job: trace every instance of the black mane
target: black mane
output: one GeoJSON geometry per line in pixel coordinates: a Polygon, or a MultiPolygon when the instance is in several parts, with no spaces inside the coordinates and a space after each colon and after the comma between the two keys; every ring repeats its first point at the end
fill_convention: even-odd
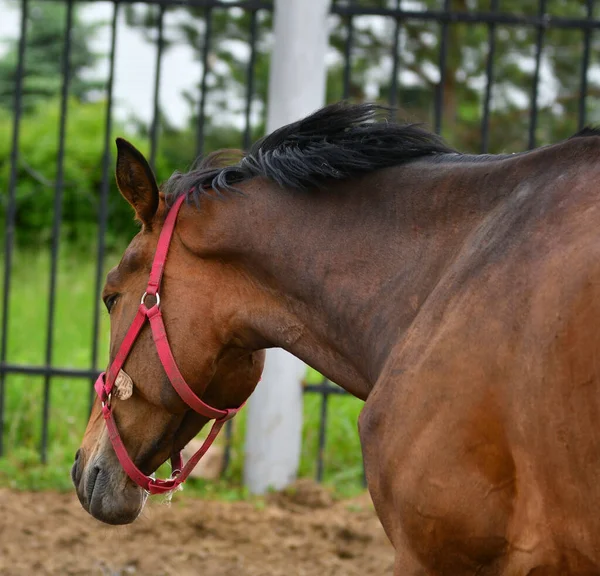
{"type": "Polygon", "coordinates": [[[419,157],[456,153],[437,136],[413,124],[401,125],[387,120],[389,109],[370,103],[355,105],[337,103],[326,107],[299,121],[282,127],[258,141],[233,165],[222,166],[223,154],[213,154],[202,160],[196,169],[186,174],[175,173],[163,187],[170,199],[192,190],[195,197],[211,189],[219,195],[224,191],[237,191],[234,185],[258,176],[269,179],[284,187],[301,190],[322,186],[329,180],[342,180],[400,164],[419,157]]]}
{"type": "MultiPolygon", "coordinates": [[[[433,161],[468,162],[480,162],[510,158],[511,154],[489,155],[461,155],[446,145],[441,138],[414,124],[401,125],[389,120],[390,109],[370,103],[352,105],[342,102],[325,107],[301,120],[285,126],[257,141],[245,155],[239,151],[224,150],[210,155],[200,161],[195,169],[185,174],[176,172],[162,187],[169,201],[189,191],[196,201],[200,194],[207,194],[211,190],[220,197],[226,191],[242,193],[235,185],[258,176],[274,181],[282,187],[300,190],[324,186],[328,181],[352,178],[384,168],[399,165],[417,158],[428,157],[433,161]]],[[[571,138],[600,136],[600,128],[586,127],[571,138]]]]}
{"type": "Polygon", "coordinates": [[[591,137],[600,136],[600,127],[594,126],[585,126],[570,138],[591,137]]]}

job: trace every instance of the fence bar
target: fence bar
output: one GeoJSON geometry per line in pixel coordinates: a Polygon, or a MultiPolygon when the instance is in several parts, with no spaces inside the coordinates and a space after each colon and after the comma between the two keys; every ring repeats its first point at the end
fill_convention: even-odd
{"type": "Polygon", "coordinates": [[[224,474],[228,469],[231,459],[231,450],[233,431],[233,420],[228,420],[225,425],[225,447],[223,461],[222,474],[224,474]]]}
{"type": "MultiPolygon", "coordinates": [[[[107,225],[108,199],[112,174],[110,167],[112,155],[110,151],[111,145],[113,96],[117,25],[119,12],[119,5],[114,2],[111,29],[111,40],[109,62],[109,74],[107,86],[107,100],[105,122],[101,188],[99,201],[97,258],[95,283],[92,342],[91,369],[95,370],[98,364],[98,346],[100,326],[100,301],[104,275],[105,240],[107,225]]],[[[95,392],[93,387],[94,381],[92,378],[90,390],[90,411],[95,397],[95,392]]]]}
{"type": "Polygon", "coordinates": [[[545,31],[545,27],[542,19],[546,11],[546,0],[539,0],[539,9],[540,23],[537,34],[536,45],[535,67],[532,90],[531,101],[530,120],[528,146],[530,150],[536,147],[536,134],[538,115],[538,98],[541,58],[543,47],[543,39],[545,31]]]}
{"type": "MultiPolygon", "coordinates": [[[[489,148],[489,123],[490,111],[491,93],[493,84],[494,64],[496,41],[496,36],[495,31],[496,25],[490,22],[488,32],[488,44],[489,48],[486,65],[486,87],[483,106],[482,129],[482,137],[481,152],[485,154],[489,148]]],[[[492,12],[496,12],[498,8],[498,0],[491,0],[491,8],[492,12]]]]}
{"type": "MultiPolygon", "coordinates": [[[[399,60],[400,56],[399,51],[399,46],[401,26],[401,19],[397,16],[395,20],[394,37],[392,59],[392,69],[390,83],[390,88],[389,103],[391,107],[395,107],[397,104],[398,78],[399,60]]],[[[399,11],[401,7],[401,0],[396,0],[396,7],[399,11]]]]}
{"type": "Polygon", "coordinates": [[[350,15],[346,20],[346,39],[344,47],[344,60],[343,91],[343,99],[348,99],[350,95],[351,69],[351,55],[354,33],[353,20],[350,15]]]}
{"type": "Polygon", "coordinates": [[[151,143],[149,164],[155,172],[155,168],[157,149],[158,133],[160,121],[160,85],[162,66],[162,57],[164,49],[164,26],[165,4],[159,4],[158,33],[156,62],[155,71],[156,69],[153,102],[153,116],[150,134],[150,142],[151,143]]]}
{"type": "Polygon", "coordinates": [[[342,388],[336,385],[332,386],[328,383],[321,384],[304,384],[304,393],[333,394],[346,395],[350,394],[342,388]]]}
{"type": "Polygon", "coordinates": [[[100,372],[99,370],[67,368],[61,368],[50,366],[34,366],[9,363],[5,362],[0,364],[0,372],[8,374],[19,374],[35,376],[44,376],[51,377],[58,376],[62,377],[79,378],[96,379],[100,372]]]}
{"type": "MultiPolygon", "coordinates": [[[[600,20],[588,20],[580,18],[573,18],[553,16],[549,15],[542,20],[536,16],[503,13],[495,14],[489,12],[467,11],[459,11],[448,13],[438,10],[411,10],[359,5],[354,3],[347,5],[338,3],[332,7],[331,13],[343,16],[358,16],[362,15],[399,17],[405,19],[441,22],[472,23],[488,24],[493,22],[499,24],[510,26],[527,26],[536,27],[543,25],[547,28],[600,29],[600,20]]],[[[273,10],[273,2],[265,0],[239,0],[230,2],[226,0],[169,0],[169,5],[174,6],[210,9],[222,9],[241,8],[247,10],[273,10]]],[[[144,4],[162,4],[165,0],[142,0],[144,4]]],[[[118,0],[122,4],[138,4],[141,0],[118,0]]],[[[78,0],[82,3],[94,2],[98,0],[78,0]]]]}
{"type": "MultiPolygon", "coordinates": [[[[584,30],[584,51],[582,63],[579,104],[578,125],[578,129],[580,130],[585,126],[586,120],[586,106],[588,83],[588,72],[590,57],[590,52],[592,31],[591,27],[584,30]]],[[[593,18],[593,8],[594,0],[587,0],[587,18],[590,22],[593,18]]]]}
{"type": "Polygon", "coordinates": [[[212,27],[212,10],[208,8],[205,12],[205,34],[202,52],[202,74],[200,90],[200,96],[198,120],[197,133],[197,137],[196,156],[199,157],[203,155],[204,151],[205,127],[205,113],[207,86],[207,79],[209,66],[208,61],[211,43],[212,27]]]}
{"type": "Polygon", "coordinates": [[[253,10],[251,14],[250,33],[250,54],[247,71],[246,109],[245,110],[245,126],[243,138],[243,149],[249,149],[251,142],[251,117],[252,102],[254,91],[254,70],[256,59],[257,27],[257,12],[253,10]]]}
{"type": "MultiPolygon", "coordinates": [[[[70,72],[71,39],[73,23],[74,0],[67,0],[65,41],[62,56],[62,67],[63,77],[61,97],[61,106],[57,166],[57,172],[54,199],[54,212],[52,236],[50,281],[46,348],[45,361],[48,366],[52,364],[52,357],[56,296],[56,287],[61,224],[62,220],[62,204],[64,184],[64,162],[66,127],[68,108],[68,100],[70,72]]],[[[50,376],[46,375],[44,382],[44,391],[41,446],[41,460],[44,465],[47,461],[48,428],[50,393],[50,376]]]]}
{"type": "Polygon", "coordinates": [[[318,482],[322,482],[324,471],[324,455],[326,440],[327,423],[329,391],[326,389],[332,387],[324,383],[323,385],[325,389],[321,394],[321,404],[319,428],[318,443],[318,453],[317,460],[316,479],[318,482]]]}
{"type": "MultiPolygon", "coordinates": [[[[4,245],[4,266],[2,316],[2,329],[0,355],[0,366],[6,361],[8,340],[9,313],[12,261],[15,228],[16,210],[16,186],[18,170],[19,155],[20,123],[22,111],[22,100],[27,23],[28,15],[28,0],[21,0],[21,21],[14,98],[12,143],[10,161],[10,172],[6,213],[4,245]]],[[[5,380],[6,372],[0,368],[0,458],[4,453],[4,416],[5,380]]]]}
{"type": "Polygon", "coordinates": [[[348,6],[337,4],[332,9],[332,13],[345,17],[365,15],[376,16],[399,17],[405,19],[425,21],[461,23],[469,23],[486,24],[493,23],[510,26],[527,27],[535,27],[575,29],[600,29],[600,20],[589,21],[585,19],[560,17],[545,15],[544,17],[515,14],[469,11],[454,11],[450,12],[445,9],[441,10],[397,10],[393,8],[373,7],[360,6],[355,4],[348,6]]]}
{"type": "MultiPolygon", "coordinates": [[[[227,10],[233,8],[240,8],[246,10],[273,10],[273,2],[265,0],[239,0],[235,1],[223,0],[165,0],[136,0],[116,0],[121,4],[143,4],[147,5],[162,4],[166,3],[170,6],[189,7],[209,9],[215,8],[227,10]]],[[[96,2],[100,0],[77,0],[81,2],[96,2]]]]}
{"type": "MultiPolygon", "coordinates": [[[[435,98],[434,123],[434,129],[437,134],[441,134],[442,124],[444,92],[444,87],[447,73],[446,68],[448,40],[448,21],[442,21],[441,26],[441,34],[439,58],[439,67],[440,77],[438,86],[436,87],[435,98]]],[[[449,13],[450,7],[450,0],[444,0],[444,11],[449,13]]]]}

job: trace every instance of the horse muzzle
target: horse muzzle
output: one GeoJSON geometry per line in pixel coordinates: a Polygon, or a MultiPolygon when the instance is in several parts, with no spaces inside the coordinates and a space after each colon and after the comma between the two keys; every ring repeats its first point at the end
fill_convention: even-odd
{"type": "Polygon", "coordinates": [[[124,472],[117,459],[97,454],[87,462],[84,451],[80,448],[77,452],[71,472],[71,476],[81,505],[91,516],[102,522],[113,525],[131,524],[141,513],[147,498],[147,493],[138,486],[134,484],[124,472]]]}

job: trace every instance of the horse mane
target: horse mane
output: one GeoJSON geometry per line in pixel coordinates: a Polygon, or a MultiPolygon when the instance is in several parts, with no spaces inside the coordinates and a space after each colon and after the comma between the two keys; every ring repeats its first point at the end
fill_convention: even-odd
{"type": "Polygon", "coordinates": [[[596,126],[585,126],[571,137],[570,139],[582,137],[589,137],[600,136],[600,127],[596,126]]]}
{"type": "MultiPolygon", "coordinates": [[[[176,172],[162,187],[168,202],[173,201],[179,196],[191,192],[191,197],[197,201],[200,195],[213,193],[222,198],[224,191],[243,193],[236,185],[256,177],[266,178],[285,188],[300,190],[323,188],[330,180],[342,180],[367,174],[380,169],[399,165],[418,158],[429,157],[434,161],[465,162],[499,160],[513,156],[509,154],[493,155],[463,155],[448,147],[440,137],[422,128],[417,124],[399,124],[390,120],[392,109],[372,103],[352,104],[341,102],[320,109],[308,117],[282,127],[254,143],[247,153],[237,150],[220,150],[198,160],[189,173],[176,172]]],[[[586,127],[570,138],[600,136],[600,128],[586,127]]]]}
{"type": "Polygon", "coordinates": [[[415,124],[399,124],[389,120],[391,109],[371,103],[353,105],[342,102],[327,106],[301,120],[285,126],[258,140],[247,153],[226,150],[214,153],[201,160],[190,172],[184,174],[176,172],[162,187],[169,200],[191,191],[194,198],[211,190],[220,196],[226,191],[241,192],[235,185],[255,177],[262,177],[277,183],[282,187],[300,190],[323,187],[329,180],[341,180],[373,172],[379,169],[398,165],[420,157],[454,153],[439,137],[415,124]]]}

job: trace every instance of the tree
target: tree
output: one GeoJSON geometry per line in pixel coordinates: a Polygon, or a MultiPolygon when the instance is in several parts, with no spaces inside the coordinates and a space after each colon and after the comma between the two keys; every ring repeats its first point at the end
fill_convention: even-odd
{"type": "MultiPolygon", "coordinates": [[[[259,119],[250,136],[251,141],[263,134],[266,118],[266,101],[268,88],[269,44],[272,21],[272,13],[262,10],[254,16],[247,10],[209,9],[193,7],[182,7],[169,10],[172,23],[164,26],[164,49],[168,50],[172,46],[185,44],[193,49],[200,69],[202,69],[208,35],[205,114],[202,121],[206,138],[224,139],[218,135],[225,128],[230,139],[224,143],[229,147],[243,147],[243,131],[233,128],[231,121],[232,116],[242,117],[245,113],[248,84],[248,65],[250,57],[249,43],[251,39],[252,21],[255,17],[256,43],[252,105],[254,113],[259,119]]],[[[129,25],[141,30],[149,42],[156,43],[160,11],[156,6],[126,6],[126,18],[129,25]]],[[[184,93],[190,108],[190,127],[196,128],[199,122],[201,85],[196,91],[184,93]]]]}
{"type": "MultiPolygon", "coordinates": [[[[62,58],[66,33],[66,5],[63,3],[31,2],[28,14],[24,72],[23,97],[23,108],[27,113],[44,101],[58,96],[61,92],[63,79],[62,58]]],[[[71,33],[70,74],[69,94],[80,102],[88,100],[94,90],[102,88],[103,83],[86,78],[84,73],[95,65],[100,56],[92,51],[89,45],[98,28],[98,23],[82,23],[75,6],[73,16],[73,24],[71,33]]],[[[8,52],[0,59],[0,106],[11,110],[14,104],[13,100],[17,77],[18,39],[10,39],[8,52]]]]}
{"type": "MultiPolygon", "coordinates": [[[[97,226],[103,175],[105,101],[80,102],[71,97],[63,160],[62,215],[61,239],[82,249],[90,248],[95,244],[98,231],[97,226]]],[[[22,119],[21,124],[16,196],[16,231],[18,244],[23,247],[38,247],[50,243],[54,214],[54,199],[57,171],[59,107],[55,98],[40,104],[22,119]]],[[[111,157],[107,176],[109,181],[107,245],[108,249],[122,249],[138,229],[131,208],[121,197],[114,178],[115,144],[111,140],[109,150],[111,157]]],[[[164,131],[156,160],[155,172],[159,181],[164,181],[177,169],[183,170],[190,165],[190,152],[194,145],[194,134],[189,130],[169,130],[164,131]]],[[[120,122],[115,122],[112,133],[130,140],[143,154],[149,154],[149,142],[147,135],[120,122]]],[[[11,162],[11,142],[9,138],[0,138],[0,191],[8,190],[11,162]]],[[[13,120],[9,111],[0,108],[0,134],[10,134],[13,120]]],[[[221,133],[207,136],[207,145],[214,149],[223,147],[228,136],[221,133]]],[[[0,223],[5,217],[6,201],[0,204],[0,223]]]]}
{"type": "MultiPolygon", "coordinates": [[[[434,108],[436,91],[443,91],[443,112],[442,135],[453,145],[462,150],[479,152],[481,148],[481,122],[486,81],[490,28],[487,24],[453,23],[449,24],[444,80],[440,87],[439,60],[443,26],[439,22],[407,18],[398,22],[393,18],[355,16],[351,18],[352,34],[351,71],[348,94],[351,99],[389,101],[393,91],[392,68],[394,45],[398,44],[397,90],[395,100],[404,119],[435,125],[434,108]]],[[[175,9],[186,15],[165,28],[165,47],[182,42],[192,45],[201,61],[209,16],[211,20],[211,37],[208,64],[208,118],[240,112],[240,97],[245,93],[247,59],[242,56],[250,35],[251,13],[240,9],[209,10],[187,7],[175,9]]],[[[490,121],[490,152],[523,150],[527,147],[535,63],[535,48],[538,31],[534,26],[495,25],[495,46],[490,121]]],[[[537,144],[558,140],[572,134],[577,128],[581,69],[585,36],[582,30],[551,28],[544,33],[538,105],[537,144]]],[[[344,97],[344,53],[348,31],[348,17],[332,17],[330,66],[327,97],[330,102],[344,97]]],[[[270,12],[260,11],[257,21],[257,48],[255,74],[254,108],[263,111],[265,107],[271,20],[270,12]]],[[[158,10],[135,5],[127,10],[129,23],[146,31],[148,38],[154,40],[158,10]]],[[[546,3],[551,16],[583,19],[587,17],[585,2],[578,0],[554,0],[546,3]]],[[[449,0],[450,10],[458,12],[491,12],[493,0],[449,0]]],[[[502,13],[537,16],[538,3],[518,0],[502,0],[502,13]]],[[[353,0],[350,4],[374,8],[408,8],[406,0],[353,0]]],[[[410,1],[410,10],[439,10],[444,6],[442,0],[410,1]]],[[[200,93],[200,89],[194,94],[188,94],[191,110],[191,121],[195,123],[200,93]]],[[[588,120],[598,120],[598,108],[588,98],[588,120]]],[[[589,95],[598,95],[600,84],[595,78],[589,77],[589,95]]],[[[600,36],[591,35],[591,54],[600,50],[600,36]]],[[[255,131],[258,136],[264,124],[260,121],[255,131]]]]}
{"type": "MultiPolygon", "coordinates": [[[[490,124],[490,152],[521,150],[527,148],[538,29],[532,26],[496,25],[494,30],[495,46],[490,124]]],[[[490,28],[487,24],[453,23],[448,26],[446,72],[443,84],[443,112],[442,135],[452,144],[461,149],[479,153],[481,145],[481,124],[489,49],[490,28]]],[[[581,30],[550,28],[543,35],[540,82],[537,101],[539,110],[537,144],[546,143],[567,137],[577,130],[579,97],[585,36],[581,30]]],[[[398,30],[399,57],[398,76],[400,83],[397,101],[406,117],[434,126],[434,100],[440,81],[439,64],[442,27],[440,23],[415,19],[401,20],[398,30]]],[[[367,18],[354,18],[355,32],[350,93],[357,99],[365,98],[365,86],[369,86],[377,99],[388,100],[391,86],[391,56],[397,23],[388,18],[383,29],[371,27],[367,18]]],[[[586,3],[579,0],[554,0],[547,3],[547,14],[553,17],[587,19],[586,3]]],[[[540,2],[522,2],[518,0],[502,0],[499,4],[502,13],[525,16],[537,16],[540,2]]],[[[449,0],[450,10],[457,12],[490,12],[495,4],[490,0],[449,0]]],[[[341,52],[346,37],[345,31],[338,26],[332,34],[332,44],[341,52]]],[[[441,10],[444,3],[440,0],[421,0],[419,9],[441,10]]],[[[590,97],[588,103],[588,121],[595,121],[599,114],[590,97]]],[[[590,76],[589,95],[597,94],[600,84],[590,76]]],[[[600,48],[600,39],[591,35],[591,54],[600,48]]],[[[383,3],[367,0],[359,0],[358,5],[371,6],[383,3]]],[[[386,1],[389,8],[398,5],[397,0],[386,1]]]]}

